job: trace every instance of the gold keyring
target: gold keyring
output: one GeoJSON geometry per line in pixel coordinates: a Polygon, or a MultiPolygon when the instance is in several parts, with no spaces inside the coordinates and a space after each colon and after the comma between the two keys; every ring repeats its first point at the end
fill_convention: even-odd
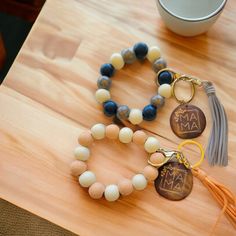
{"type": "Polygon", "coordinates": [[[173,83],[172,84],[172,93],[174,97],[178,102],[182,104],[189,103],[193,98],[195,94],[195,88],[194,84],[192,80],[193,79],[185,75],[183,75],[175,79],[173,83]],[[185,81],[191,84],[191,94],[189,98],[185,100],[183,98],[182,100],[177,97],[175,92],[176,84],[180,81],[185,81]]]}
{"type": "Polygon", "coordinates": [[[197,162],[193,165],[191,165],[191,168],[198,168],[196,167],[200,166],[204,159],[204,152],[203,148],[201,144],[195,141],[191,140],[187,140],[183,142],[178,145],[178,151],[181,152],[182,152],[181,150],[183,146],[185,146],[187,144],[193,144],[197,146],[199,148],[201,156],[200,157],[199,161],[197,162]]]}

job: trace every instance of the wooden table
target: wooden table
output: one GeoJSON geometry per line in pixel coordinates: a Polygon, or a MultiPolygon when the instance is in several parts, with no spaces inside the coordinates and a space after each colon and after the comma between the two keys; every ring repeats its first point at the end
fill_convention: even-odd
{"type": "MultiPolygon", "coordinates": [[[[235,180],[236,176],[236,143],[235,72],[236,47],[235,32],[236,3],[228,0],[226,8],[218,21],[208,33],[194,38],[186,38],[175,35],[166,29],[157,11],[154,0],[150,1],[122,0],[116,1],[48,0],[0,89],[0,148],[1,152],[0,165],[0,196],[13,203],[74,232],[83,235],[208,235],[220,210],[217,204],[202,184],[195,179],[192,194],[181,202],[171,202],[159,196],[151,183],[142,193],[137,191],[130,196],[115,203],[109,203],[104,200],[96,201],[90,199],[86,190],[80,188],[77,182],[70,174],[69,165],[73,158],[73,152],[79,132],[86,129],[99,122],[109,124],[111,120],[104,116],[100,105],[95,102],[94,95],[100,65],[108,60],[111,54],[131,45],[138,41],[144,41],[151,45],[159,45],[170,66],[179,71],[213,81],[216,87],[218,96],[225,106],[229,120],[229,165],[225,168],[216,167],[210,168],[205,160],[202,167],[206,172],[236,192],[235,180]]],[[[107,145],[102,141],[93,147],[93,160],[89,164],[93,170],[97,172],[98,179],[110,184],[122,176],[131,177],[136,171],[140,171],[146,162],[143,151],[135,146],[131,148],[112,142],[107,145]]],[[[140,108],[147,104],[150,94],[155,94],[157,88],[153,84],[154,75],[148,62],[141,66],[137,63],[122,70],[113,78],[112,97],[120,103],[127,103],[132,107],[140,108]]],[[[169,126],[169,116],[178,103],[173,99],[169,99],[155,121],[142,123],[142,128],[149,132],[156,133],[163,147],[175,148],[181,140],[174,135],[169,126]]],[[[203,91],[198,91],[192,103],[198,105],[206,114],[208,125],[204,133],[197,140],[206,146],[211,123],[206,96],[203,91]]],[[[235,231],[224,216],[216,229],[216,235],[236,235],[235,231]]],[[[190,149],[190,155],[197,156],[196,150],[190,149]]]]}

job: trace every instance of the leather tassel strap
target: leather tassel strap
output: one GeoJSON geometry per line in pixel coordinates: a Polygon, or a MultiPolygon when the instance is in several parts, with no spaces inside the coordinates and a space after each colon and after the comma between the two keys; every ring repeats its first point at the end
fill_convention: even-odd
{"type": "Polygon", "coordinates": [[[215,88],[214,88],[212,83],[208,81],[204,81],[203,86],[207,95],[208,95],[210,108],[212,117],[212,126],[208,144],[206,151],[206,155],[208,159],[209,164],[212,165],[227,166],[228,162],[228,122],[226,113],[223,106],[220,102],[215,93],[215,88]]]}
{"type": "Polygon", "coordinates": [[[219,183],[214,179],[208,176],[207,175],[204,171],[198,168],[194,168],[196,169],[192,169],[192,171],[193,175],[199,179],[209,191],[213,197],[218,203],[222,208],[222,209],[211,231],[211,235],[213,235],[218,224],[223,214],[225,214],[227,218],[235,229],[236,229],[236,198],[234,194],[226,187],[223,185],[219,183]]]}

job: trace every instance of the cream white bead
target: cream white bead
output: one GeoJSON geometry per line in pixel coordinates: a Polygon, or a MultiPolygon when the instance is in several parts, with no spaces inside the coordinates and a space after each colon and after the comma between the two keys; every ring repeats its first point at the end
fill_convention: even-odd
{"type": "Polygon", "coordinates": [[[99,140],[104,138],[105,136],[105,125],[101,124],[95,124],[91,129],[91,133],[94,139],[95,139],[99,140]]]}
{"type": "Polygon", "coordinates": [[[92,185],[92,184],[96,182],[96,177],[94,173],[90,171],[86,171],[80,175],[78,179],[81,186],[84,187],[88,187],[92,185]]]}
{"type": "Polygon", "coordinates": [[[139,174],[135,175],[132,179],[132,183],[135,189],[137,190],[141,190],[145,189],[147,185],[147,181],[143,174],[139,174]]]}
{"type": "Polygon", "coordinates": [[[128,127],[124,127],[120,130],[119,134],[119,138],[120,142],[125,143],[130,143],[132,140],[133,135],[133,131],[129,128],[128,127]]]}
{"type": "Polygon", "coordinates": [[[122,55],[119,53],[116,53],[112,54],[112,55],[110,59],[110,62],[113,66],[115,69],[120,70],[122,67],[123,69],[124,63],[124,61],[122,55]]]}
{"type": "Polygon", "coordinates": [[[160,85],[158,89],[158,93],[163,97],[168,98],[170,98],[172,94],[172,90],[171,85],[167,84],[163,84],[161,85],[160,85]]]}
{"type": "Polygon", "coordinates": [[[98,89],[95,94],[95,96],[96,100],[100,103],[103,103],[109,100],[110,100],[111,96],[110,97],[110,92],[108,90],[104,89],[98,89]]]}
{"type": "Polygon", "coordinates": [[[74,153],[75,158],[82,161],[87,161],[89,158],[90,154],[90,150],[88,148],[81,146],[79,146],[75,148],[74,153]]]}
{"type": "Polygon", "coordinates": [[[120,195],[119,190],[117,185],[109,185],[107,186],[106,186],[104,194],[106,200],[112,202],[112,201],[116,201],[119,197],[120,195]]]}
{"type": "Polygon", "coordinates": [[[151,46],[153,47],[149,47],[148,53],[147,56],[148,60],[152,63],[161,57],[160,48],[156,46],[151,46]]]}
{"type": "Polygon", "coordinates": [[[148,138],[145,143],[144,146],[145,150],[149,153],[153,153],[157,151],[160,146],[160,144],[158,140],[156,138],[152,137],[148,137],[148,138]]]}
{"type": "Polygon", "coordinates": [[[142,112],[140,109],[131,109],[129,116],[129,118],[128,118],[131,123],[135,125],[138,124],[139,124],[143,121],[143,117],[142,112]]]}

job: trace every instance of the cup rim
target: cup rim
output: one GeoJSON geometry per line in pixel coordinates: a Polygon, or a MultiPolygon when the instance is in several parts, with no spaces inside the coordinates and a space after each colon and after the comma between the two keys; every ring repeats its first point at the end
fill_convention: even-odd
{"type": "Polygon", "coordinates": [[[183,17],[179,16],[172,12],[168,9],[166,7],[162,2],[162,0],[157,0],[162,8],[169,14],[178,19],[189,22],[197,22],[206,20],[211,18],[218,14],[218,13],[222,11],[226,4],[227,0],[223,0],[223,1],[219,7],[214,11],[210,14],[202,17],[196,18],[191,18],[183,17]]]}

